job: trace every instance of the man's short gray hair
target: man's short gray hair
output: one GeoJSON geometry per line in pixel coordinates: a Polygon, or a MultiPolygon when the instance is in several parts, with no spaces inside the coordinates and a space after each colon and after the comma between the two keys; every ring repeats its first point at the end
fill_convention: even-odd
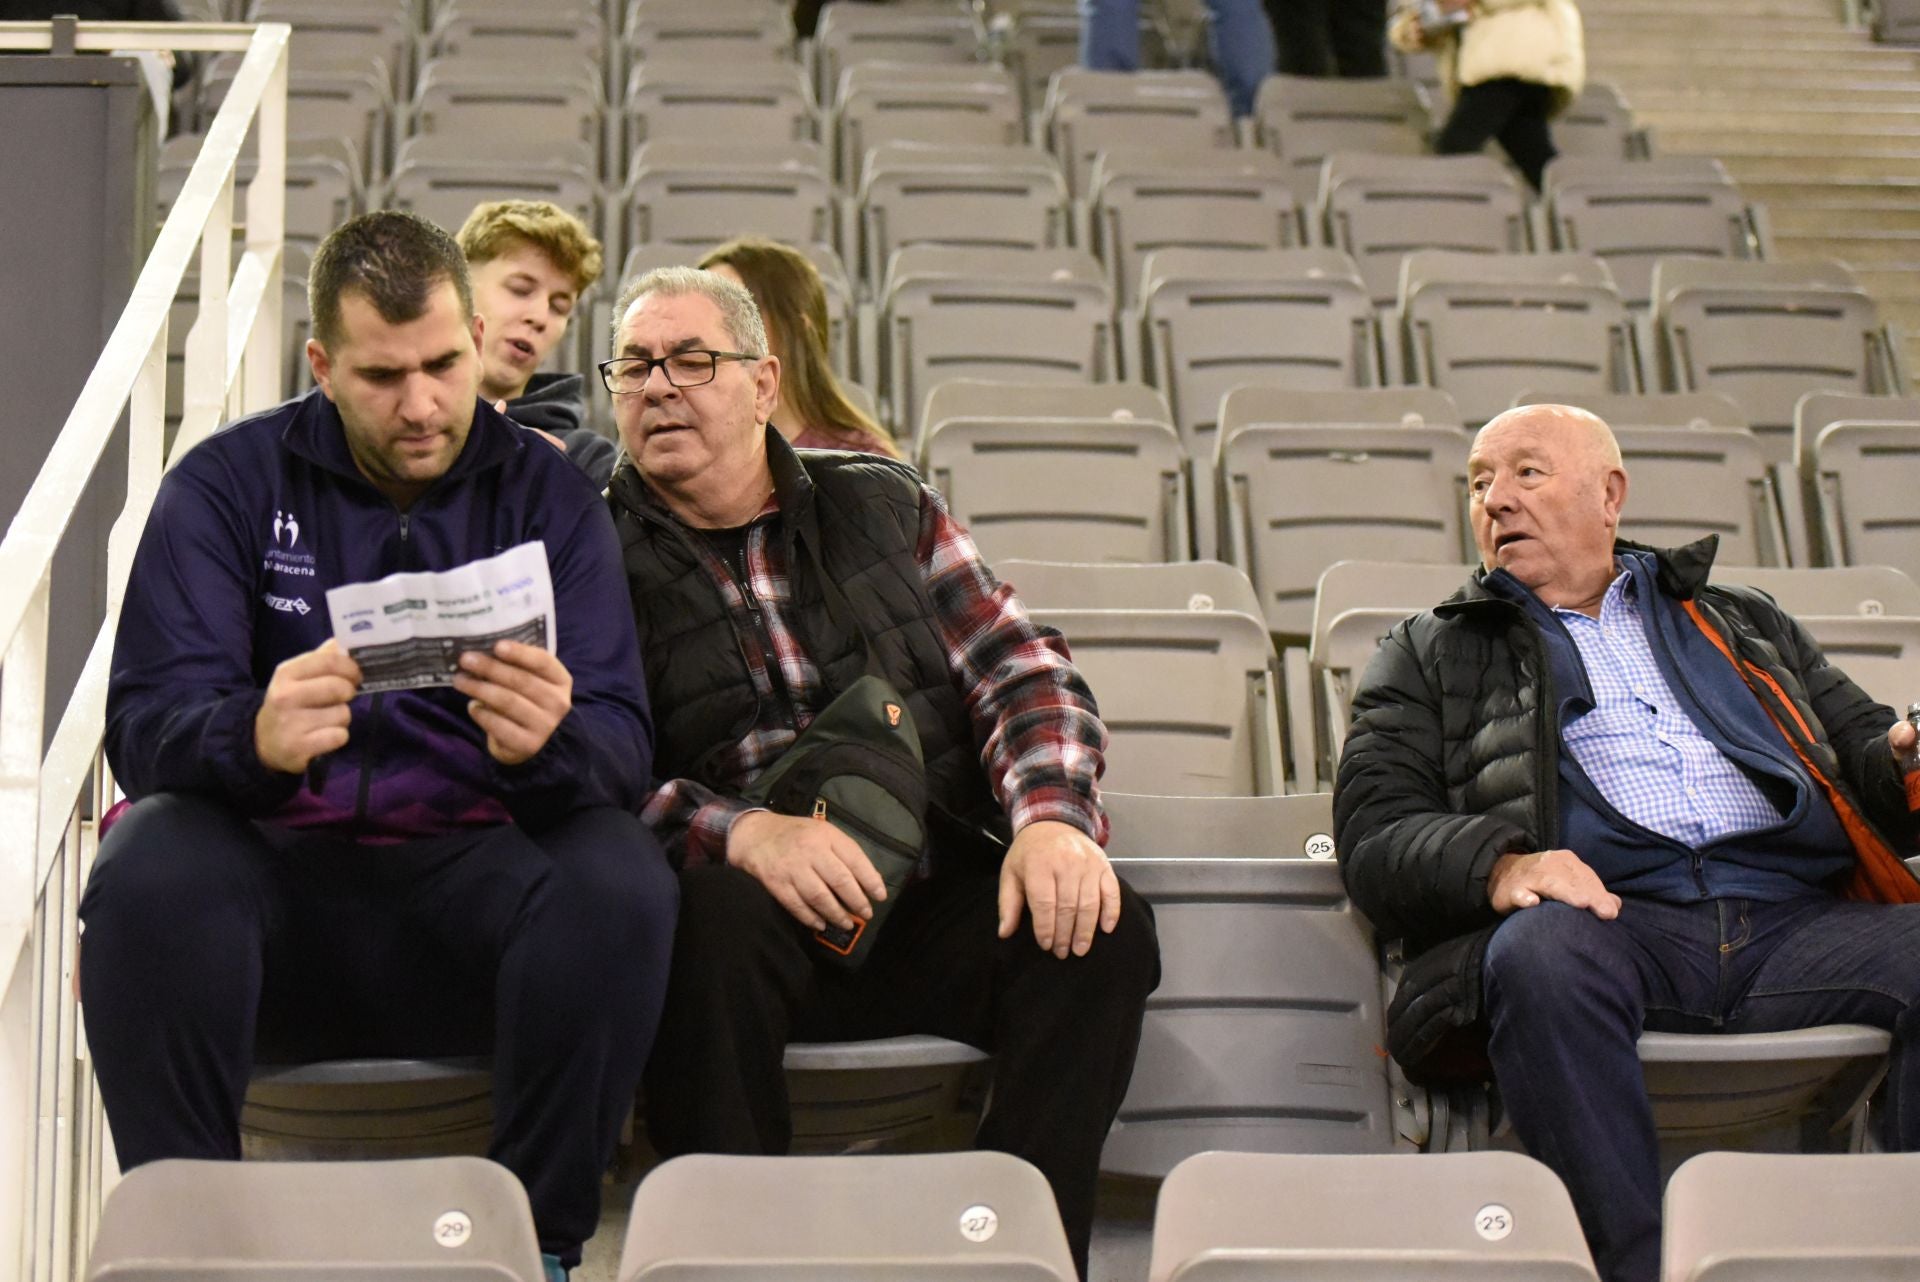
{"type": "Polygon", "coordinates": [[[764,356],[770,351],[764,324],[751,294],[740,284],[709,271],[687,266],[670,266],[651,270],[632,282],[622,291],[614,311],[612,339],[617,351],[624,320],[634,303],[644,295],[655,294],[667,297],[698,295],[710,299],[717,307],[734,349],[751,356],[764,356]]]}

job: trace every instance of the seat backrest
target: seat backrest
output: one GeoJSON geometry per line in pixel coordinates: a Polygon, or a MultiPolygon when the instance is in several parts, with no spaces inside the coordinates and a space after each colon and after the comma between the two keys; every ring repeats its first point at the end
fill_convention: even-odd
{"type": "Polygon", "coordinates": [[[1440,427],[1461,429],[1464,421],[1452,397],[1439,389],[1423,387],[1378,387],[1340,391],[1299,391],[1282,386],[1258,384],[1237,387],[1222,398],[1219,431],[1223,442],[1251,423],[1289,426],[1440,427]]]}
{"type": "Polygon", "coordinates": [[[1179,247],[1216,251],[1287,249],[1303,241],[1298,209],[1283,163],[1269,154],[1237,149],[1175,150],[1116,146],[1100,153],[1093,171],[1091,220],[1098,252],[1110,270],[1119,305],[1129,308],[1138,301],[1143,263],[1148,254],[1179,247]]]}
{"type": "Polygon", "coordinates": [[[618,1274],[620,1282],[692,1282],[696,1279],[847,1279],[852,1282],[979,1277],[984,1282],[1074,1282],[1076,1271],[1051,1191],[1037,1168],[1002,1152],[973,1152],[803,1157],[688,1155],[665,1162],[644,1177],[636,1191],[618,1274]]]}
{"type": "Polygon", "coordinates": [[[984,75],[963,83],[926,82],[914,85],[880,85],[852,90],[840,103],[833,118],[836,141],[836,176],[844,189],[857,189],[869,150],[891,143],[911,143],[927,147],[966,146],[1018,146],[1024,139],[1019,95],[1005,79],[984,75]]]}
{"type": "Polygon", "coordinates": [[[627,196],[629,244],[657,241],[710,245],[727,235],[756,234],[789,243],[836,242],[835,194],[818,147],[812,143],[718,145],[664,139],[647,142],[634,154],[627,196]]]}
{"type": "Polygon", "coordinates": [[[1805,615],[1798,620],[1819,644],[1827,660],[1846,674],[1871,697],[1904,715],[1909,704],[1920,698],[1920,617],[1846,615],[1842,616],[1805,615]]]}
{"type": "Polygon", "coordinates": [[[1591,1282],[1597,1277],[1569,1196],[1547,1166],[1515,1152],[1489,1151],[1412,1155],[1293,1155],[1214,1152],[1187,1159],[1168,1176],[1160,1191],[1155,1217],[1150,1282],[1212,1282],[1259,1277],[1274,1279],[1340,1278],[1345,1282],[1386,1282],[1397,1279],[1512,1279],[1516,1282],[1591,1282]]]}
{"type": "Polygon", "coordinates": [[[1092,419],[1133,420],[1172,424],[1171,412],[1162,393],[1142,383],[1118,381],[1093,384],[1016,382],[973,379],[950,379],[935,383],[923,399],[914,453],[933,427],[948,418],[1092,419]]]}
{"type": "Polygon", "coordinates": [[[1058,556],[1076,560],[1135,563],[1185,559],[1190,553],[1183,451],[1171,427],[1159,423],[1061,419],[947,419],[928,435],[920,465],[990,565],[1006,557],[1058,556]]]}
{"type": "Polygon", "coordinates": [[[1316,585],[1309,659],[1319,666],[1327,661],[1327,636],[1333,621],[1351,610],[1374,610],[1390,612],[1402,618],[1437,606],[1462,587],[1479,566],[1473,563],[1423,563],[1400,561],[1338,560],[1325,568],[1316,585]]]}
{"type": "Polygon", "coordinates": [[[514,154],[542,154],[556,147],[578,147],[597,161],[600,154],[601,108],[596,95],[563,80],[544,78],[503,82],[462,73],[457,65],[435,64],[426,69],[412,107],[413,129],[420,135],[444,134],[464,140],[479,158],[500,155],[502,140],[511,140],[507,149],[514,154]]]}
{"type": "Polygon", "coordinates": [[[1192,1154],[1218,1148],[1282,1152],[1386,1152],[1396,1143],[1386,1074],[1378,1050],[1383,1033],[1380,975],[1371,930],[1349,903],[1333,853],[1330,795],[1189,798],[1102,794],[1113,827],[1108,849],[1120,874],[1155,907],[1163,974],[1147,1015],[1129,1089],[1102,1153],[1102,1170],[1116,1174],[1159,1179],[1192,1154]]]}
{"type": "Polygon", "coordinates": [[[1010,250],[1058,248],[1066,244],[1071,216],[1064,180],[1050,156],[1038,148],[1022,145],[957,145],[937,147],[909,144],[890,144],[868,149],[860,190],[862,258],[868,280],[879,280],[894,249],[913,244],[928,243],[1010,250]]]}
{"type": "Polygon", "coordinates": [[[598,12],[590,8],[521,5],[512,10],[470,13],[452,9],[444,10],[429,37],[429,47],[435,56],[451,57],[510,58],[522,61],[522,66],[549,66],[565,60],[587,59],[597,64],[604,56],[605,34],[598,12]]]}
{"type": "Polygon", "coordinates": [[[1255,119],[1260,145],[1285,159],[1292,187],[1303,204],[1311,204],[1318,192],[1322,165],[1327,155],[1340,152],[1412,156],[1425,154],[1431,119],[1416,87],[1407,80],[1346,79],[1276,75],[1262,81],[1255,106],[1255,119]]]}
{"type": "Polygon", "coordinates": [[[1492,255],[1423,250],[1404,256],[1399,313],[1412,380],[1437,386],[1451,393],[1470,423],[1485,422],[1508,407],[1517,388],[1541,381],[1594,393],[1637,391],[1640,383],[1630,323],[1606,266],[1590,256],[1563,253],[1492,255]]]}
{"type": "Polygon", "coordinates": [[[896,416],[904,417],[937,382],[952,378],[1045,380],[1083,383],[1108,379],[1113,371],[1112,304],[1102,270],[1092,256],[1076,249],[1035,250],[1015,255],[984,249],[920,244],[895,251],[882,292],[882,360],[888,376],[886,394],[896,416]]]}
{"type": "Polygon", "coordinates": [[[1466,556],[1463,513],[1464,471],[1470,438],[1462,431],[1436,427],[1303,427],[1254,424],[1237,431],[1223,446],[1220,472],[1231,561],[1244,569],[1259,589],[1270,628],[1279,633],[1300,637],[1309,631],[1317,582],[1324,568],[1342,559],[1414,560],[1459,565],[1466,556]]]}
{"type": "Polygon", "coordinates": [[[1276,793],[1281,771],[1272,646],[1264,626],[1254,617],[1226,611],[1034,610],[1031,617],[1064,633],[1075,663],[1093,690],[1110,737],[1103,783],[1115,789],[1159,795],[1243,796],[1276,793]]]}
{"type": "Polygon", "coordinates": [[[1517,253],[1528,248],[1525,197],[1513,176],[1487,155],[1403,157],[1334,152],[1325,162],[1316,212],[1326,243],[1353,256],[1376,306],[1390,306],[1398,295],[1402,256],[1416,249],[1441,249],[1484,254],[1517,253]]]}
{"type": "Polygon", "coordinates": [[[1871,565],[1805,568],[1738,567],[1715,565],[1711,581],[1746,585],[1766,592],[1792,615],[1920,616],[1920,584],[1907,574],[1890,566],[1871,565]]]}
{"type": "Polygon", "coordinates": [[[1907,1212],[1920,1185],[1920,1154],[1793,1154],[1712,1152],[1693,1157],[1672,1174],[1664,1194],[1662,1277],[1668,1282],[1758,1282],[1795,1275],[1845,1282],[1909,1276],[1920,1270],[1920,1221],[1907,1212]]]}
{"type": "Polygon", "coordinates": [[[1796,404],[1794,412],[1794,465],[1804,480],[1811,480],[1815,474],[1814,448],[1822,432],[1837,422],[1920,422],[1920,397],[1816,391],[1804,394],[1796,404]]]}
{"type": "Polygon", "coordinates": [[[505,199],[548,200],[583,221],[591,230],[600,228],[599,185],[582,169],[562,163],[547,168],[524,158],[493,162],[482,158],[458,162],[408,158],[404,151],[388,189],[387,199],[392,207],[411,210],[456,233],[477,203],[505,199]]]}
{"type": "Polygon", "coordinates": [[[1513,398],[1514,407],[1537,404],[1565,404],[1590,411],[1613,427],[1728,428],[1748,428],[1747,421],[1739,406],[1725,394],[1704,392],[1590,393],[1553,388],[1545,391],[1527,390],[1513,398]]]}
{"type": "Polygon", "coordinates": [[[815,140],[818,124],[811,99],[797,69],[784,76],[736,71],[729,75],[725,69],[675,63],[662,66],[641,63],[628,80],[623,106],[627,135],[621,156],[627,156],[650,139],[705,141],[720,139],[763,139],[779,142],[805,142],[815,140]]]}
{"type": "Polygon", "coordinates": [[[1784,526],[1770,464],[1758,440],[1740,428],[1614,427],[1629,480],[1629,499],[1621,514],[1620,534],[1630,539],[1660,547],[1678,546],[1713,533],[1719,537],[1718,559],[1732,565],[1779,566],[1787,563],[1784,526]]]}
{"type": "Polygon", "coordinates": [[[1002,580],[1012,586],[1029,609],[1069,609],[1228,610],[1260,617],[1259,599],[1250,581],[1239,568],[1215,560],[1130,564],[1041,561],[1012,558],[996,562],[994,569],[1002,580]]]}
{"type": "Polygon", "coordinates": [[[1846,565],[1892,565],[1911,575],[1920,574],[1920,464],[1920,421],[1905,422],[1835,423],[1823,429],[1815,445],[1814,460],[1824,545],[1830,562],[1846,565]]]}
{"type": "Polygon", "coordinates": [[[1234,147],[1235,137],[1226,99],[1217,82],[1185,72],[1098,72],[1078,70],[1055,77],[1043,115],[1044,135],[1050,149],[1059,159],[1074,195],[1088,195],[1093,163],[1101,151],[1114,144],[1190,150],[1234,147]]]}
{"type": "Polygon", "coordinates": [[[1655,266],[1653,312],[1663,381],[1670,390],[1715,390],[1731,395],[1750,416],[1751,427],[1776,462],[1791,458],[1794,408],[1801,395],[1814,390],[1876,394],[1893,388],[1893,367],[1876,305],[1845,266],[1832,261],[1758,262],[1666,257],[1655,266]]]}
{"type": "Polygon", "coordinates": [[[872,5],[840,3],[823,7],[815,35],[816,92],[822,105],[833,106],[844,69],[861,62],[960,64],[981,62],[980,35],[972,17],[958,8],[872,5]]]}
{"type": "Polygon", "coordinates": [[[88,1282],[198,1282],[205,1278],[294,1279],[324,1277],[331,1282],[384,1282],[400,1275],[428,1282],[540,1282],[544,1276],[527,1195],[510,1171],[475,1156],[406,1160],[319,1162],[225,1162],[172,1159],[152,1162],[126,1174],[105,1202],[86,1275],[88,1282]]]}
{"type": "Polygon", "coordinates": [[[1588,80],[1578,95],[1553,120],[1553,139],[1556,150],[1563,155],[1641,162],[1645,139],[1635,127],[1631,108],[1617,86],[1603,81],[1588,80]]]}
{"type": "Polygon", "coordinates": [[[708,66],[737,72],[749,66],[773,71],[777,66],[791,66],[793,28],[790,13],[778,6],[757,4],[716,4],[701,0],[648,0],[630,11],[624,30],[624,42],[634,65],[708,66]]]}
{"type": "Polygon", "coordinates": [[[1545,179],[1552,239],[1556,249],[1594,254],[1607,263],[1628,306],[1644,310],[1651,303],[1652,269],[1659,257],[1679,254],[1743,259],[1760,257],[1759,240],[1744,196],[1719,162],[1707,157],[1671,157],[1634,161],[1567,156],[1551,163],[1545,179]]]}

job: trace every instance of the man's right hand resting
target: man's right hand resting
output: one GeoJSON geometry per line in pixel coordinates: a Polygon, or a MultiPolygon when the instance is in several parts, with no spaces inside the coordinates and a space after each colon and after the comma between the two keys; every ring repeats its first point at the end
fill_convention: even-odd
{"type": "Polygon", "coordinates": [[[887,897],[883,880],[859,845],[830,823],[756,810],[735,818],[727,837],[727,863],[753,875],[790,914],[813,931],[823,930],[828,922],[841,929],[851,929],[855,918],[867,919],[872,916],[871,902],[887,897]]]}
{"type": "Polygon", "coordinates": [[[358,692],[362,674],[357,664],[331,638],[317,648],[284,661],[277,666],[255,720],[254,741],[259,760],[271,770],[292,774],[303,773],[314,758],[348,743],[349,703],[358,692]]]}
{"type": "Polygon", "coordinates": [[[1571,850],[1556,849],[1542,852],[1504,854],[1497,859],[1488,877],[1488,892],[1491,905],[1499,915],[1535,906],[1547,898],[1588,910],[1601,920],[1612,920],[1620,914],[1621,898],[1608,891],[1596,873],[1571,850]]]}

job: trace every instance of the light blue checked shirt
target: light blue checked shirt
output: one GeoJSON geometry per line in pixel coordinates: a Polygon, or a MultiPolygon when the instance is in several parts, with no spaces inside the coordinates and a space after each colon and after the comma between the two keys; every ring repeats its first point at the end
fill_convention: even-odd
{"type": "Polygon", "coordinates": [[[1597,620],[1575,610],[1554,609],[1582,655],[1595,707],[1565,723],[1562,734],[1567,751],[1609,803],[1627,819],[1695,850],[1726,835],[1779,825],[1783,816],[1752,779],[1700,732],[1666,682],[1651,648],[1630,572],[1623,572],[1610,584],[1597,620]]]}

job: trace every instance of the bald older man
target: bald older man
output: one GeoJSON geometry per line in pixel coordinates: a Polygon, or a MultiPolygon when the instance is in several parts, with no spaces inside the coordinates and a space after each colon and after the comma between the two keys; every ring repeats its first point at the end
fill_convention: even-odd
{"type": "Polygon", "coordinates": [[[1604,1278],[1658,1278],[1661,1188],[1654,1127],[1634,1044],[1642,1031],[1757,1032],[1849,1021],[1890,1029],[1895,1039],[1882,1118],[1887,1148],[1920,1149],[1920,886],[1901,863],[1918,830],[1908,800],[1916,733],[1826,661],[1809,635],[1762,592],[1708,583],[1715,541],[1659,551],[1616,538],[1629,483],[1610,429],[1590,413],[1559,405],[1504,413],[1479,432],[1468,459],[1473,529],[1483,568],[1446,602],[1393,628],[1361,679],[1335,791],[1338,848],[1350,894],[1384,937],[1401,937],[1409,961],[1390,1013],[1389,1050],[1414,1077],[1437,1080],[1490,1067],[1519,1140],[1566,1182],[1604,1278]]]}

